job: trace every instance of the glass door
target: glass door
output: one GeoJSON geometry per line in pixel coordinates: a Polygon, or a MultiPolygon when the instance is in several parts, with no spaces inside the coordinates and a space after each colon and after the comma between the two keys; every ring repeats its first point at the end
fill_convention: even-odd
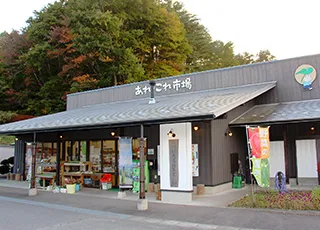
{"type": "Polygon", "coordinates": [[[92,171],[95,172],[101,172],[101,141],[90,141],[90,161],[92,165],[92,171]]]}
{"type": "Polygon", "coordinates": [[[104,173],[115,173],[116,171],[116,142],[113,140],[106,140],[102,142],[104,143],[103,144],[102,156],[103,162],[103,168],[102,168],[104,173]]]}

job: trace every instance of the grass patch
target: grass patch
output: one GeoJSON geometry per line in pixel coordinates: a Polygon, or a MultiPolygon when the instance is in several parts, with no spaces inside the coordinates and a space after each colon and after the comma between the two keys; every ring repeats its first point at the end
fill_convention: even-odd
{"type": "Polygon", "coordinates": [[[9,145],[15,142],[15,136],[0,136],[0,145],[9,145]]]}
{"type": "Polygon", "coordinates": [[[290,191],[286,193],[281,194],[275,191],[262,191],[254,193],[255,203],[253,203],[252,195],[247,196],[237,201],[230,205],[232,207],[255,208],[268,208],[273,209],[296,210],[311,210],[320,211],[320,187],[316,187],[311,191],[290,191]]]}

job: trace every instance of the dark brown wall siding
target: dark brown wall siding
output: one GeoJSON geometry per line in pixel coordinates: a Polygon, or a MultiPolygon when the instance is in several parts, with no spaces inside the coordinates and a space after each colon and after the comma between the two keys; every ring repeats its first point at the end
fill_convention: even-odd
{"type": "Polygon", "coordinates": [[[225,135],[228,130],[228,126],[229,122],[242,114],[253,106],[254,106],[254,101],[252,101],[231,111],[227,115],[227,119],[218,119],[212,120],[211,125],[211,143],[212,147],[211,158],[211,162],[212,168],[210,177],[211,181],[206,180],[206,185],[216,185],[228,182],[230,182],[232,178],[230,160],[230,153],[239,153],[240,158],[244,168],[245,162],[245,158],[247,155],[247,143],[246,139],[245,128],[236,128],[232,129],[233,135],[232,137],[225,135]]]}
{"type": "Polygon", "coordinates": [[[212,122],[209,121],[205,122],[196,122],[192,123],[192,129],[196,124],[199,128],[199,131],[192,131],[192,143],[194,144],[198,144],[199,160],[199,176],[197,177],[193,177],[193,185],[202,184],[211,184],[212,178],[211,151],[211,123],[212,122]]]}
{"type": "MultiPolygon", "coordinates": [[[[190,77],[193,86],[191,90],[182,89],[178,91],[170,90],[166,92],[156,93],[156,95],[162,95],[173,94],[190,91],[194,91],[250,84],[269,81],[277,81],[276,89],[261,101],[264,103],[268,103],[290,101],[313,99],[320,99],[320,79],[316,79],[313,84],[313,91],[305,91],[302,86],[295,81],[294,74],[296,68],[302,64],[310,64],[315,68],[319,76],[320,70],[320,55],[313,56],[309,56],[290,59],[250,65],[196,73],[156,80],[161,83],[167,82],[171,83],[175,78],[183,80],[190,77]]],[[[67,108],[69,110],[89,105],[141,98],[146,98],[151,95],[138,96],[134,95],[136,86],[141,86],[148,85],[148,82],[140,82],[131,84],[85,92],[76,94],[68,95],[67,108]]]]}

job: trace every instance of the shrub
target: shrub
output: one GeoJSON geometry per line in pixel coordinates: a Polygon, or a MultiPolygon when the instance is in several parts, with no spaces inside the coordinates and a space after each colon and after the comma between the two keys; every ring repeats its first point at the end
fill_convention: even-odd
{"type": "Polygon", "coordinates": [[[311,196],[313,199],[317,199],[320,200],[320,186],[316,186],[318,187],[313,188],[311,195],[311,196]]]}
{"type": "Polygon", "coordinates": [[[9,163],[8,159],[4,159],[6,160],[2,160],[0,164],[3,165],[7,165],[5,166],[9,165],[9,163]]]}
{"type": "Polygon", "coordinates": [[[267,191],[263,192],[258,192],[254,195],[255,203],[253,203],[252,194],[239,200],[232,204],[231,206],[235,207],[258,208],[268,208],[298,210],[320,210],[320,186],[310,191],[293,191],[286,193],[280,193],[267,191]]]}
{"type": "Polygon", "coordinates": [[[14,156],[11,157],[7,159],[10,165],[11,163],[13,166],[14,162],[14,156]]]}
{"type": "Polygon", "coordinates": [[[0,166],[0,174],[5,174],[9,173],[9,169],[10,170],[9,166],[5,165],[1,165],[3,166],[0,166]]]}

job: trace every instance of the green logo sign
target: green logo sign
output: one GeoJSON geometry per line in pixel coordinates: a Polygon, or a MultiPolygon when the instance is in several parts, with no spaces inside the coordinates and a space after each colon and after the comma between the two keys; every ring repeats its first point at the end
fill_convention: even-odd
{"type": "Polygon", "coordinates": [[[298,83],[304,86],[302,87],[307,90],[312,90],[312,83],[316,78],[316,71],[314,67],[310,65],[305,64],[298,67],[295,72],[295,78],[298,83]]]}

